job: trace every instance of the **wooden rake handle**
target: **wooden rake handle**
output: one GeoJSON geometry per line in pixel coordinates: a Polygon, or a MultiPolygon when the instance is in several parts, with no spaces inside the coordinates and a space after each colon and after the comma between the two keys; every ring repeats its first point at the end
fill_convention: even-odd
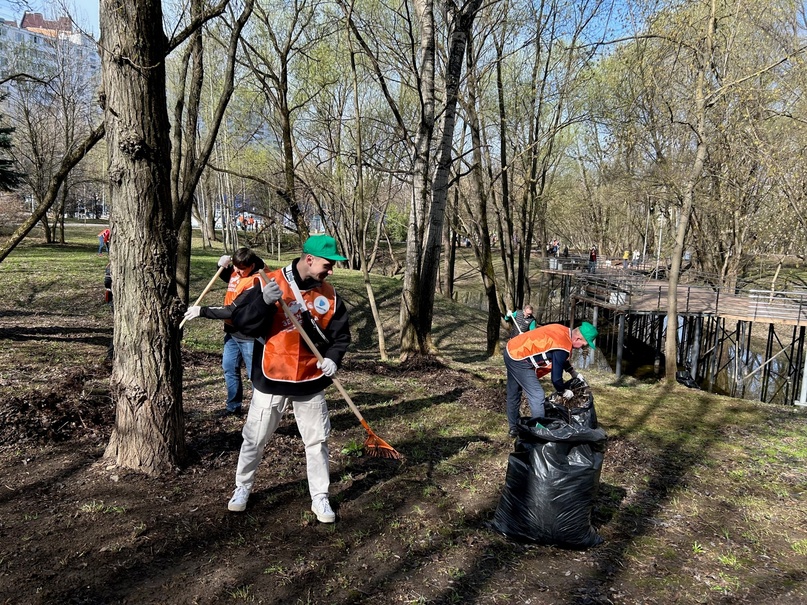
{"type": "MultiPolygon", "coordinates": [[[[324,358],[302,326],[292,312],[285,301],[282,298],[278,301],[283,310],[307,345],[317,358],[319,362],[323,362],[324,358]]],[[[332,375],[331,380],[348,404],[351,410],[363,426],[368,426],[362,415],[338,379],[332,375]]],[[[269,279],[264,270],[260,268],[259,272],[265,283],[269,283],[269,279]]]]}
{"type": "MultiPolygon", "coordinates": [[[[224,269],[226,267],[219,266],[218,270],[207,285],[206,287],[197,299],[192,306],[197,306],[212,287],[224,269]]],[[[186,323],[186,319],[183,319],[179,325],[179,329],[182,329],[185,323],[186,323]]]]}

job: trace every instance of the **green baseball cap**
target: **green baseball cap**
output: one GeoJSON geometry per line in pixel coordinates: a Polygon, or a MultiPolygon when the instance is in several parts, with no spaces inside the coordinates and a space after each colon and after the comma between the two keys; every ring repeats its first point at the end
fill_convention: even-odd
{"type": "Polygon", "coordinates": [[[588,322],[582,322],[578,329],[591,348],[594,349],[595,347],[595,340],[598,335],[598,332],[595,326],[588,322]]]}
{"type": "Polygon", "coordinates": [[[346,261],[347,258],[338,254],[336,241],[333,237],[326,235],[316,235],[308,238],[305,242],[302,249],[304,253],[332,261],[346,261]]]}

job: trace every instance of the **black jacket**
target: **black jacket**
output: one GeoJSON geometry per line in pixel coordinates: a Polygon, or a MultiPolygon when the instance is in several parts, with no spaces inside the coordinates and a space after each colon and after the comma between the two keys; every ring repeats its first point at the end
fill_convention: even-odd
{"type": "MultiPolygon", "coordinates": [[[[233,301],[229,305],[223,306],[204,306],[200,308],[200,316],[209,319],[227,320],[232,318],[233,313],[238,306],[246,304],[249,299],[249,294],[256,288],[252,288],[244,291],[233,301]]],[[[224,332],[230,334],[237,338],[246,339],[251,338],[238,330],[233,324],[228,322],[224,324],[224,332]]],[[[234,269],[232,264],[221,272],[220,278],[229,284],[234,269]]],[[[265,267],[264,263],[259,257],[255,263],[254,269],[248,277],[257,275],[259,271],[265,267]]],[[[260,288],[256,289],[260,292],[260,288]]]]}

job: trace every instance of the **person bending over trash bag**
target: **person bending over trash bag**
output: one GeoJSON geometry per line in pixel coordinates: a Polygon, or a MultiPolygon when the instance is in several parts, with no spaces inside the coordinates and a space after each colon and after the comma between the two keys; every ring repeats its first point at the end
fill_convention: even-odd
{"type": "Polygon", "coordinates": [[[522,391],[526,394],[532,417],[544,416],[544,403],[546,395],[538,379],[551,371],[551,380],[556,390],[565,399],[571,399],[575,394],[564,386],[563,371],[567,371],[572,377],[584,381],[582,375],[573,368],[569,360],[572,349],[578,349],[588,345],[594,348],[598,332],[592,324],[584,321],[578,328],[572,329],[560,324],[548,324],[523,333],[509,340],[503,353],[507,374],[507,415],[510,437],[516,437],[522,391]]]}

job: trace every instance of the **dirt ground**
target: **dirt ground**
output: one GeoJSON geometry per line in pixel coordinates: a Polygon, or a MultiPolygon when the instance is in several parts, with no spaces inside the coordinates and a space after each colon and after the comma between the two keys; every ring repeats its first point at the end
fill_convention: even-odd
{"type": "MultiPolygon", "coordinates": [[[[394,366],[349,359],[340,376],[377,432],[406,456],[403,462],[351,455],[351,446],[365,436],[336,391],[329,391],[333,423],[331,499],[339,519],[333,525],[319,524],[310,512],[302,447],[292,416],[287,416],[267,450],[246,513],[228,513],[243,419],[218,417],[224,391],[218,355],[184,352],[186,436],[192,455],[188,466],[157,480],[111,466],[102,456],[115,414],[105,386],[110,371],[103,361],[110,329],[103,317],[46,316],[7,311],[0,314],[0,334],[5,344],[0,356],[0,602],[28,604],[194,603],[359,604],[400,603],[509,603],[587,605],[658,603],[803,603],[805,572],[776,573],[777,562],[771,561],[770,583],[750,592],[694,591],[688,586],[658,583],[687,561],[635,559],[636,539],[656,532],[656,521],[637,515],[630,523],[614,521],[614,512],[632,487],[613,478],[650,475],[653,461],[627,440],[613,440],[606,455],[610,478],[603,481],[592,518],[605,543],[584,551],[514,543],[487,528],[499,500],[512,441],[504,435],[504,385],[436,364],[394,366]],[[418,420],[443,409],[445,427],[431,420],[418,420]]],[[[664,497],[670,484],[662,477],[644,490],[645,504],[664,497]]],[[[691,575],[719,573],[705,566],[691,569],[691,575]]]]}

